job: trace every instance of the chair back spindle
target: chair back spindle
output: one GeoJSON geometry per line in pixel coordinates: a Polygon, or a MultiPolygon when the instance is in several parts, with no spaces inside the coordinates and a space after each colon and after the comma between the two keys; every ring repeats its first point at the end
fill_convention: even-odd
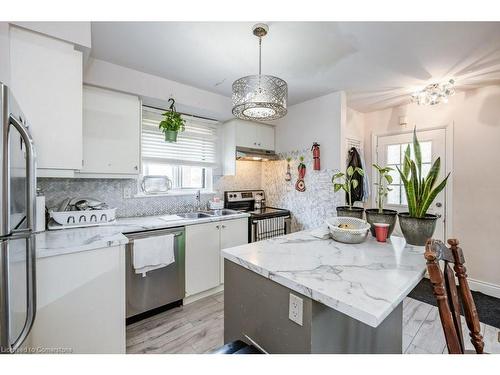
{"type": "Polygon", "coordinates": [[[442,241],[429,239],[426,244],[425,257],[430,280],[433,287],[433,292],[436,298],[448,350],[449,354],[465,354],[465,348],[463,337],[461,319],[462,307],[470,336],[471,342],[478,354],[482,354],[484,346],[483,340],[480,330],[480,323],[475,304],[468,284],[462,249],[458,246],[459,242],[455,239],[448,239],[449,249],[442,241]],[[440,261],[444,263],[442,270],[440,266],[440,261]],[[455,276],[458,280],[458,290],[456,283],[455,276]],[[453,264],[453,271],[450,265],[453,264]]]}

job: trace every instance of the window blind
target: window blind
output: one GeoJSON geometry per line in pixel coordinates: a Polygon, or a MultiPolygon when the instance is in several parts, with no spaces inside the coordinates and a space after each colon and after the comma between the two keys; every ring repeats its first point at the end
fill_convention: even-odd
{"type": "Polygon", "coordinates": [[[185,132],[178,132],[177,142],[173,143],[165,141],[164,135],[159,128],[159,123],[163,120],[161,115],[164,111],[155,109],[148,107],[143,107],[142,116],[142,132],[141,136],[142,152],[142,157],[144,160],[174,164],[209,166],[215,165],[216,161],[217,129],[217,122],[184,115],[182,116],[185,121],[185,132]]]}

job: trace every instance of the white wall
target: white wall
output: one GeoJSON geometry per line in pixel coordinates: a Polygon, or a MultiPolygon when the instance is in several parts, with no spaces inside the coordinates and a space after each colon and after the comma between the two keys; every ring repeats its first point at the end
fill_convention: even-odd
{"type": "Polygon", "coordinates": [[[232,118],[231,111],[231,98],[213,93],[180,83],[96,59],[90,58],[86,67],[83,79],[85,84],[102,87],[133,94],[140,96],[146,104],[155,105],[165,105],[170,97],[174,97],[176,101],[176,106],[178,111],[207,117],[222,121],[232,118]]]}
{"type": "Polygon", "coordinates": [[[289,153],[295,151],[309,150],[314,142],[319,142],[321,150],[321,169],[339,169],[341,165],[341,151],[339,147],[341,143],[341,129],[342,123],[345,118],[345,94],[342,92],[337,92],[288,107],[288,115],[276,122],[276,146],[277,152],[284,153],[289,153]]]}
{"type": "Polygon", "coordinates": [[[91,47],[91,22],[12,22],[12,24],[43,34],[72,43],[72,44],[87,48],[91,47]]]}
{"type": "Polygon", "coordinates": [[[466,265],[474,287],[487,293],[500,297],[500,251],[496,236],[500,227],[500,175],[499,171],[500,161],[500,86],[492,86],[458,93],[448,103],[435,106],[420,106],[413,104],[363,114],[366,125],[365,151],[367,164],[371,165],[372,147],[372,135],[397,132],[401,131],[399,124],[399,116],[407,116],[410,130],[415,124],[418,129],[454,124],[453,155],[453,210],[452,214],[453,228],[450,237],[458,238],[465,253],[466,265]]]}

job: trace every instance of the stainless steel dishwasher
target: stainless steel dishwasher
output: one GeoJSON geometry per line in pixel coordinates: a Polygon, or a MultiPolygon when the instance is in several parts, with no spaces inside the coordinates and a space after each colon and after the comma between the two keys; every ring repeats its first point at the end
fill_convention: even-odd
{"type": "Polygon", "coordinates": [[[126,235],[129,241],[126,247],[126,313],[127,323],[131,323],[174,306],[182,305],[182,300],[185,296],[185,230],[183,226],[174,228],[128,233],[126,235]],[[162,235],[174,234],[174,248],[175,262],[165,267],[147,272],[145,278],[140,274],[136,274],[132,262],[133,257],[132,254],[135,240],[155,236],[164,236],[162,235]]]}

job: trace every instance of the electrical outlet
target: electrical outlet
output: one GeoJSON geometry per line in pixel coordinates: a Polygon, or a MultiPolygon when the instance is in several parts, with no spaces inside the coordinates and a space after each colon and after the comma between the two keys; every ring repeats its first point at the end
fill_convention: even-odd
{"type": "Polygon", "coordinates": [[[303,299],[297,296],[290,293],[289,298],[289,319],[293,321],[301,326],[303,325],[303,299]]]}
{"type": "Polygon", "coordinates": [[[131,198],[132,196],[132,192],[130,187],[127,186],[123,188],[123,198],[128,199],[126,198],[131,198]]]}

